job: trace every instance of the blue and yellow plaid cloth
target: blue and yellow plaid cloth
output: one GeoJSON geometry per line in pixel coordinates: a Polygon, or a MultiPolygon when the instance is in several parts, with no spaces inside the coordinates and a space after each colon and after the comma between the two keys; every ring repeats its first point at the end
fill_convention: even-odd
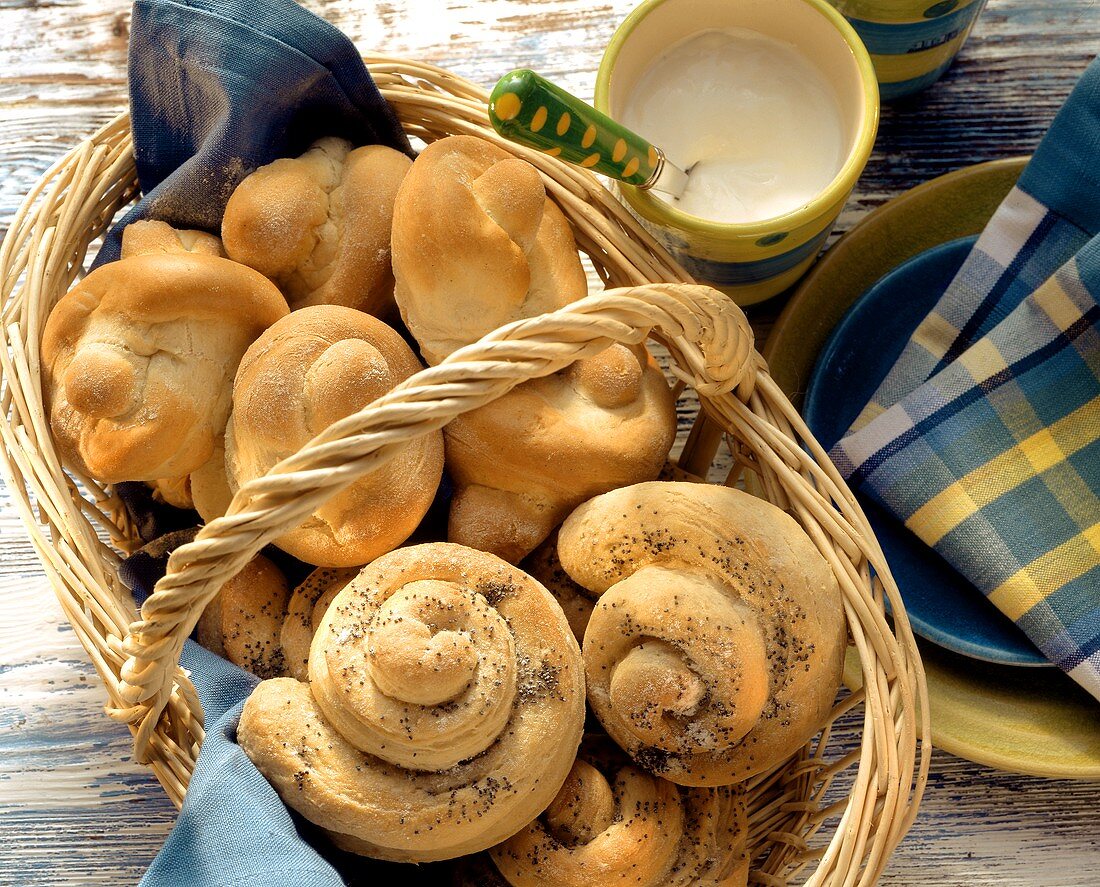
{"type": "Polygon", "coordinates": [[[852,485],[891,511],[1013,619],[1051,661],[1100,699],[1100,237],[1094,235],[1100,228],[1100,62],[1094,62],[1064,107],[1015,190],[1008,196],[934,312],[924,321],[869,408],[830,454],[852,485]]]}
{"type": "Polygon", "coordinates": [[[996,212],[957,275],[928,317],[924,320],[852,427],[855,432],[899,401],[994,328],[1093,237],[1100,232],[1100,61],[1096,61],[1086,71],[1050,128],[1018,182],[996,212]]]}

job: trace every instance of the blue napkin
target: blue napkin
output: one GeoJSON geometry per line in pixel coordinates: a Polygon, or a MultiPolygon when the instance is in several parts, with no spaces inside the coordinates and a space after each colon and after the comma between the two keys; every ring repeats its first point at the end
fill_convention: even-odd
{"type": "MultiPolygon", "coordinates": [[[[133,6],[129,59],[132,129],[142,199],[110,232],[95,264],[118,259],[123,226],[148,217],[178,226],[218,232],[226,202],[240,180],[252,170],[279,157],[297,155],[318,137],[337,134],[357,144],[380,143],[411,154],[411,148],[393,113],[376,88],[352,43],[339,31],[290,0],[137,0],[133,6]]],[[[257,679],[188,640],[180,662],[189,670],[203,705],[207,734],[178,822],[141,883],[150,887],[208,887],[390,883],[399,878],[410,885],[446,881],[438,866],[411,867],[370,861],[335,850],[310,824],[289,811],[234,741],[240,710],[257,679]]],[[[194,521],[194,514],[155,506],[143,484],[119,485],[119,492],[143,528],[143,538],[161,537],[125,562],[119,574],[141,603],[164,572],[169,551],[193,537],[194,529],[159,535],[194,521]]]]}

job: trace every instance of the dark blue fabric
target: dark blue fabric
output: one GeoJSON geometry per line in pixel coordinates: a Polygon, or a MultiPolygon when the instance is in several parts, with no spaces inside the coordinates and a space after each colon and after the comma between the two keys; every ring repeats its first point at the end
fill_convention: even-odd
{"type": "MultiPolygon", "coordinates": [[[[133,8],[129,60],[132,129],[142,199],[110,232],[95,264],[118,259],[123,226],[148,217],[217,233],[226,202],[239,181],[252,170],[279,157],[297,155],[319,136],[340,135],[357,144],[384,144],[412,154],[405,135],[365,69],[353,44],[339,31],[290,0],[137,0],[133,8]]],[[[447,867],[394,865],[366,860],[335,850],[312,826],[289,811],[234,741],[242,704],[258,679],[188,640],[180,663],[189,670],[204,707],[207,736],[177,824],[141,883],[150,887],[273,887],[277,885],[406,884],[436,884],[448,881],[447,867]]],[[[124,484],[117,487],[139,523],[142,538],[155,540],[125,562],[119,574],[141,603],[164,572],[169,551],[193,538],[196,515],[154,504],[144,484],[124,484]]],[[[295,564],[283,564],[293,581],[295,564]]]]}

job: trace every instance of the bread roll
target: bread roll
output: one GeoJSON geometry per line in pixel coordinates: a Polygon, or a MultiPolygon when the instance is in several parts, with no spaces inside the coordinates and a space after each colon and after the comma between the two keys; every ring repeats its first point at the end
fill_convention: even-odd
{"type": "Polygon", "coordinates": [[[222,221],[222,238],[229,257],[262,272],[280,287],[293,310],[312,305],[334,304],[385,317],[392,309],[394,284],[390,261],[390,239],[394,198],[412,162],[404,154],[379,144],[354,148],[344,138],[321,138],[298,158],[282,158],[258,169],[244,179],[230,197],[222,221]]]}
{"type": "Polygon", "coordinates": [[[204,610],[197,625],[196,639],[202,646],[264,679],[287,675],[308,681],[307,664],[310,644],[324,614],[335,595],[358,573],[358,569],[317,569],[292,591],[280,569],[266,557],[258,555],[222,587],[204,610]]]}
{"type": "MultiPolygon", "coordinates": [[[[332,424],[364,407],[420,369],[420,364],[400,336],[376,317],[343,306],[323,305],[297,310],[265,332],[243,357],[233,388],[233,410],[225,438],[227,477],[231,491],[266,472],[332,424]]],[[[337,567],[361,565],[401,544],[417,526],[433,501],[441,476],[443,461],[442,434],[435,432],[410,442],[394,458],[328,500],[306,522],[275,540],[275,545],[310,564],[337,567]]]]}
{"type": "Polygon", "coordinates": [[[614,491],[583,504],[565,522],[558,536],[558,555],[569,576],[599,597],[583,638],[589,701],[602,725],[639,765],[680,785],[728,785],[771,768],[798,750],[822,727],[838,692],[847,640],[841,594],[835,576],[800,525],[774,505],[739,491],[710,484],[652,482],[614,491]]]}
{"type": "Polygon", "coordinates": [[[442,542],[395,550],[372,563],[335,596],[312,642],[308,684],[284,678],[261,683],[245,703],[238,730],[238,743],[288,805],[325,830],[342,849],[380,858],[411,862],[451,858],[484,849],[508,837],[543,810],[560,788],[576,755],[584,717],[584,687],[580,653],[558,605],[535,580],[491,555],[442,542]]]}
{"type": "Polygon", "coordinates": [[[186,229],[177,229],[165,222],[153,220],[139,220],[126,226],[122,232],[121,258],[147,254],[180,254],[199,253],[224,258],[226,254],[219,237],[203,231],[186,229]]]}
{"type": "Polygon", "coordinates": [[[137,255],[98,267],[59,301],[47,319],[42,342],[46,400],[53,434],[62,456],[76,468],[106,483],[183,477],[209,460],[229,414],[233,375],[246,348],[263,330],[288,313],[287,304],[274,286],[259,273],[228,260],[201,254],[137,255]]]}
{"type": "Polygon", "coordinates": [[[419,344],[424,359],[433,366],[457,348],[473,342],[505,323],[554,310],[586,295],[587,284],[569,224],[558,207],[548,198],[536,168],[475,136],[451,136],[432,143],[420,154],[398,192],[393,220],[393,266],[396,279],[395,297],[406,325],[419,344]]]}
{"type": "MultiPolygon", "coordinates": [[[[225,258],[221,238],[203,231],[175,228],[163,221],[142,220],[131,223],[122,232],[121,257],[151,254],[180,254],[197,253],[225,258]]],[[[227,491],[224,475],[224,441],[220,435],[210,459],[194,473],[202,476],[198,483],[200,489],[197,502],[193,492],[192,475],[149,481],[156,499],[178,508],[198,510],[205,521],[222,515],[228,506],[228,497],[217,513],[213,513],[218,507],[212,503],[223,500],[222,491],[227,491]],[[211,477],[220,479],[216,494],[211,492],[211,477]]]]}
{"type": "Polygon", "coordinates": [[[747,820],[744,792],[739,787],[683,788],[636,768],[604,737],[588,737],[559,794],[542,814],[524,829],[489,852],[498,869],[511,887],[616,887],[623,884],[648,887],[745,887],[748,873],[747,820]]]}
{"type": "Polygon", "coordinates": [[[147,482],[151,489],[153,500],[159,502],[167,504],[180,509],[194,509],[194,504],[191,491],[190,474],[174,478],[162,478],[147,482]]]}
{"type": "MultiPolygon", "coordinates": [[[[675,435],[674,403],[663,377],[644,349],[616,345],[551,377],[530,381],[484,407],[458,417],[446,426],[447,463],[456,484],[448,531],[449,540],[491,552],[515,564],[537,546],[571,509],[587,498],[618,486],[656,478],[675,435]]],[[[393,246],[397,304],[425,359],[432,364],[504,324],[563,307],[586,295],[586,281],[568,221],[546,194],[540,175],[531,165],[476,137],[454,136],[434,142],[418,157],[398,194],[394,212],[393,246]]]]}
{"type": "Polygon", "coordinates": [[[308,663],[310,646],[323,617],[336,594],[346,586],[359,572],[359,568],[319,568],[311,573],[293,592],[288,605],[286,618],[281,628],[280,639],[289,675],[301,681],[308,681],[308,663]]]}
{"type": "Polygon", "coordinates": [[[448,466],[456,487],[449,520],[448,539],[494,553],[516,563],[540,543],[577,505],[602,492],[658,477],[676,435],[675,401],[664,377],[645,349],[614,345],[595,357],[580,361],[557,374],[528,382],[485,406],[456,418],[444,428],[448,466]]]}
{"type": "Polygon", "coordinates": [[[554,597],[562,609],[577,641],[581,643],[597,597],[573,581],[561,566],[557,553],[557,536],[555,532],[520,563],[522,569],[542,584],[554,597]]]}
{"type": "MultiPolygon", "coordinates": [[[[136,255],[157,254],[179,254],[198,253],[224,258],[225,254],[219,237],[199,230],[177,229],[162,221],[152,220],[140,220],[127,225],[122,232],[121,259],[136,255]]],[[[181,509],[191,509],[196,507],[192,495],[190,474],[181,477],[157,479],[149,482],[155,499],[181,509]]],[[[212,459],[224,458],[224,449],[222,444],[217,444],[212,459]]]]}
{"type": "Polygon", "coordinates": [[[197,640],[203,646],[240,667],[262,678],[278,677],[287,673],[286,662],[280,638],[290,595],[288,582],[277,566],[264,556],[258,554],[235,576],[224,584],[205,608],[197,625],[197,640]]]}
{"type": "Polygon", "coordinates": [[[197,510],[203,521],[207,523],[225,514],[232,499],[233,493],[230,489],[226,473],[225,439],[223,434],[216,439],[211,457],[188,477],[188,484],[193,508],[197,510]]]}

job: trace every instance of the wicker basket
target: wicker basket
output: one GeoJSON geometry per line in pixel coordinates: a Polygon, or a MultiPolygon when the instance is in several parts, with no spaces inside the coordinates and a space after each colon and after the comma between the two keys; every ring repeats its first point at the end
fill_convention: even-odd
{"type": "Polygon", "coordinates": [[[61,464],[49,432],[40,383],[40,334],[51,307],[82,273],[89,247],[138,191],[127,115],[119,116],[50,169],[26,198],[0,250],[5,343],[0,353],[4,415],[0,453],[17,505],[63,609],[109,691],[109,714],[130,726],[139,758],[148,762],[175,804],[181,803],[203,739],[202,710],[188,676],[177,664],[181,646],[211,595],[259,549],[353,479],[382,462],[404,441],[444,425],[450,418],[493,399],[523,380],[544,375],[615,342],[640,342],[648,335],[668,348],[679,384],[693,387],[702,407],[680,458],[680,467],[705,477],[724,441],[735,460],[727,484],[743,479],[798,520],[830,563],[842,587],[852,643],[862,669],[863,689],[842,698],[824,732],[784,766],[751,780],[752,881],[779,886],[802,874],[808,884],[872,884],[912,822],[925,784],[929,757],[924,678],[912,631],[879,547],[860,508],[754,350],[751,330],[739,308],[713,290],[695,285],[592,175],[500,139],[487,124],[485,91],[434,66],[370,56],[370,71],[409,133],[426,141],[452,134],[478,134],[534,164],[573,227],[576,239],[610,289],[557,312],[503,328],[413,378],[364,410],[335,424],[307,447],[240,491],[228,515],[208,525],[194,542],[177,550],[137,622],[132,599],[115,574],[122,554],[140,543],[125,510],[111,490],[61,464]],[[851,749],[830,744],[833,720],[863,705],[862,741],[851,749]],[[891,600],[893,629],[885,617],[884,598],[891,600]]]}

